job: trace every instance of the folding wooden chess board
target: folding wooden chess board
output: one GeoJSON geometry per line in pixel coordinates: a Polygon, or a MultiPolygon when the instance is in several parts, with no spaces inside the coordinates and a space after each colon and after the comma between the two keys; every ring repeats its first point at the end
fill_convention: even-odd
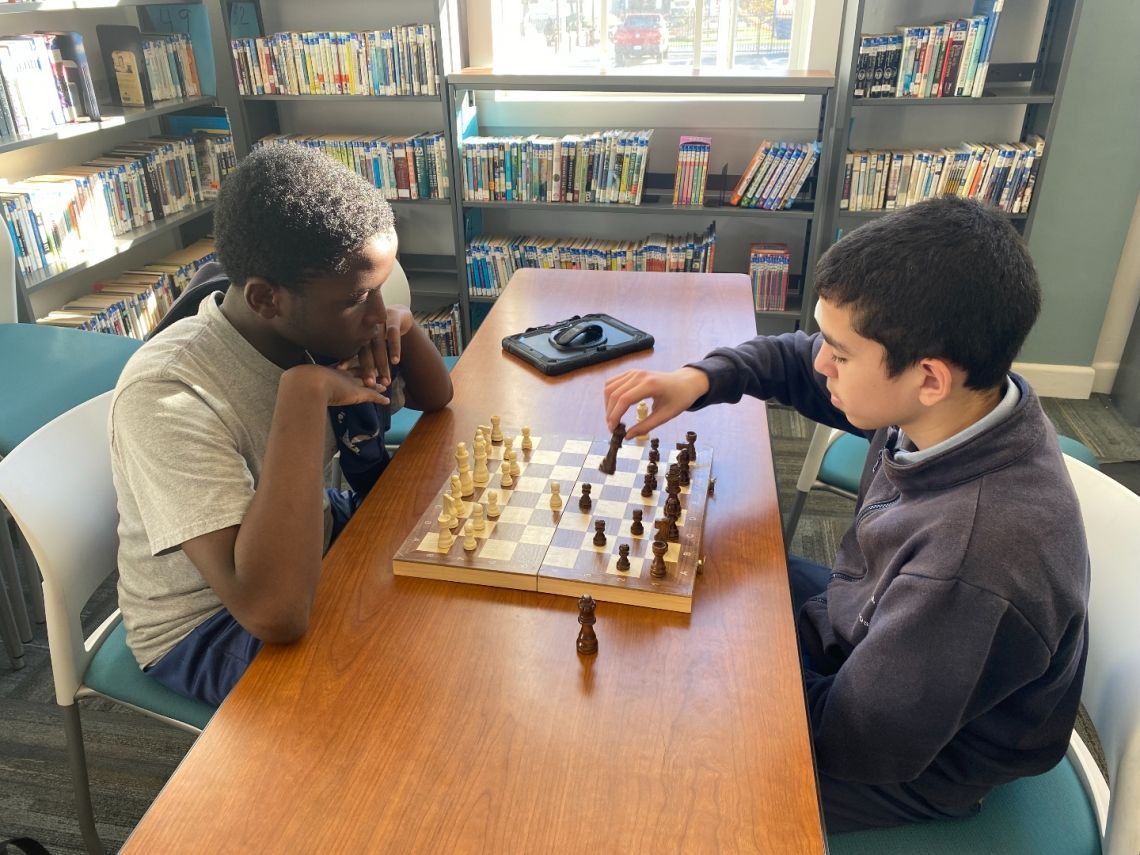
{"type": "Polygon", "coordinates": [[[667,444],[661,436],[658,487],[648,498],[641,495],[650,447],[648,439],[627,440],[618,451],[615,475],[606,475],[597,469],[608,448],[607,440],[534,435],[530,451],[514,446],[520,472],[510,487],[502,487],[503,443],[492,444],[487,458],[492,478],[482,487],[476,486],[458,515],[455,541],[445,550],[438,546],[443,493],[450,492],[450,476],[393,558],[394,574],[574,596],[589,592],[595,599],[690,613],[695,579],[703,557],[702,536],[712,468],[712,450],[698,445],[696,461],[690,464],[690,483],[680,491],[681,515],[677,522],[679,539],[667,542],[665,578],[650,576],[655,520],[663,516],[667,466],[677,458],[676,441],[667,444]],[[499,518],[486,520],[474,550],[464,550],[464,526],[476,501],[486,508],[490,489],[498,491],[499,518]],[[558,481],[564,505],[560,511],[550,509],[550,483],[558,481]],[[630,531],[633,509],[643,510],[644,534],[635,537],[630,531]],[[629,543],[629,571],[617,570],[620,543],[629,543]],[[606,521],[606,545],[594,546],[595,520],[606,521]],[[592,508],[580,511],[581,486],[591,484],[592,508]]]}

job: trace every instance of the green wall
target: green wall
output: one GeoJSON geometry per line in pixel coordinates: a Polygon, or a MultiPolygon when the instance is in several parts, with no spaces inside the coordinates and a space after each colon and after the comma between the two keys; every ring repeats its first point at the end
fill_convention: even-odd
{"type": "Polygon", "coordinates": [[[1029,244],[1039,272],[1044,294],[1043,313],[1018,358],[1022,362],[1091,366],[1115,274],[1140,187],[1140,59],[1136,51],[1136,35],[1140,30],[1140,3],[1135,0],[1084,0],[1062,98],[1039,192],[1029,244]]]}

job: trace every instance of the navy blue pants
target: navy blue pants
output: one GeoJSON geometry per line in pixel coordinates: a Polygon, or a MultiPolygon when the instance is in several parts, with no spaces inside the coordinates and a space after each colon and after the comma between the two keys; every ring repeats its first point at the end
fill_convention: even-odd
{"type": "MultiPolygon", "coordinates": [[[[215,706],[219,705],[244,673],[263,643],[250,634],[223,608],[194,629],[156,663],[145,671],[149,676],[178,693],[215,706]]],[[[361,501],[354,492],[328,489],[328,494],[333,517],[332,540],[337,537],[361,501]]]]}

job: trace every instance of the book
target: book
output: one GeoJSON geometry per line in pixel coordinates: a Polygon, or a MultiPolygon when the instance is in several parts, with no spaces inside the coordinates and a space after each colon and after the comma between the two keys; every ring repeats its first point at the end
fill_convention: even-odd
{"type": "Polygon", "coordinates": [[[57,74],[70,93],[69,97],[75,106],[77,120],[100,121],[101,115],[90,67],[81,33],[74,31],[48,31],[41,34],[46,38],[56,60],[57,74]]]}
{"type": "Polygon", "coordinates": [[[984,34],[979,53],[977,68],[975,72],[972,93],[972,97],[981,97],[983,93],[990,60],[990,56],[1000,14],[1003,8],[1004,0],[974,0],[972,12],[974,16],[983,16],[986,22],[984,34]]]}
{"type": "Polygon", "coordinates": [[[124,107],[136,107],[151,106],[153,102],[145,57],[143,51],[142,35],[138,27],[130,25],[97,24],[96,29],[101,49],[104,66],[113,101],[124,107]]]}

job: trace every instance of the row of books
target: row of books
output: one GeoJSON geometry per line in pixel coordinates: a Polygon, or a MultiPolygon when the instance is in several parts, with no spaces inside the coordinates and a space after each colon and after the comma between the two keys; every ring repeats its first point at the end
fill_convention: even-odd
{"type": "Polygon", "coordinates": [[[81,35],[77,32],[55,32],[0,37],[0,137],[9,138],[46,132],[64,124],[100,119],[100,114],[81,35]]]}
{"type": "Polygon", "coordinates": [[[205,239],[170,254],[137,270],[129,270],[95,284],[92,293],[75,299],[37,321],[42,324],[121,335],[143,340],[154,328],[189,284],[193,276],[202,265],[216,258],[213,241],[205,239]]]}
{"type": "Polygon", "coordinates": [[[652,130],[612,130],[555,137],[536,135],[524,137],[468,137],[460,142],[460,156],[462,165],[463,197],[465,201],[491,201],[640,204],[652,130]]]}
{"type": "Polygon", "coordinates": [[[715,222],[703,232],[680,235],[653,234],[642,240],[622,240],[520,236],[511,237],[479,236],[467,244],[466,251],[468,291],[471,296],[498,296],[516,270],[523,267],[613,271],[705,272],[712,271],[715,252],[715,222]]]}
{"type": "Polygon", "coordinates": [[[193,136],[202,187],[202,199],[207,200],[216,198],[222,182],[226,176],[237,167],[237,157],[232,134],[229,130],[215,129],[200,129],[194,131],[193,136]]]}
{"type": "Polygon", "coordinates": [[[458,303],[450,306],[431,311],[412,313],[415,321],[426,333],[443,356],[459,356],[461,351],[461,335],[460,308],[458,303]]]}
{"type": "Polygon", "coordinates": [[[430,24],[406,24],[383,30],[356,32],[280,32],[269,36],[233,39],[231,43],[240,93],[244,95],[279,94],[308,94],[386,96],[433,96],[439,93],[434,27],[430,24]]]}
{"type": "Polygon", "coordinates": [[[750,247],[749,274],[754,294],[754,307],[756,311],[781,311],[786,310],[790,269],[790,252],[787,244],[777,243],[757,243],[750,247]]]}
{"type": "Polygon", "coordinates": [[[408,136],[396,135],[376,136],[280,134],[263,137],[255,146],[291,144],[313,148],[342,163],[382,190],[388,200],[439,199],[450,198],[450,182],[446,143],[442,132],[425,132],[408,136]]]}
{"type": "Polygon", "coordinates": [[[60,271],[80,263],[89,249],[110,246],[114,237],[183,210],[205,199],[194,137],[151,137],[116,147],[101,157],[50,173],[0,185],[0,213],[11,235],[21,273],[28,274],[41,270],[60,271]]]}
{"type": "Polygon", "coordinates": [[[863,35],[855,75],[854,97],[882,98],[981,97],[984,90],[993,42],[1004,0],[975,0],[972,16],[916,26],[900,26],[897,33],[863,35]]]}
{"type": "Polygon", "coordinates": [[[803,143],[765,141],[760,144],[743,173],[728,203],[733,206],[773,210],[791,208],[808,179],[812,176],[819,158],[821,147],[818,141],[803,143]]]}
{"type": "Polygon", "coordinates": [[[1028,212],[1038,169],[1044,153],[1045,140],[1032,134],[1025,142],[998,144],[964,143],[958,147],[934,150],[921,149],[900,151],[851,151],[846,155],[843,188],[840,204],[842,210],[861,211],[901,208],[926,199],[949,195],[978,200],[1014,214],[1028,212]]]}
{"type": "Polygon", "coordinates": [[[698,207],[703,206],[707,179],[709,158],[712,140],[706,137],[682,136],[680,139],[672,202],[673,206],[698,207]]]}
{"type": "Polygon", "coordinates": [[[189,34],[181,33],[142,33],[137,26],[100,24],[95,27],[113,100],[125,107],[149,106],[157,101],[199,96],[201,92],[198,70],[189,34]]]}

